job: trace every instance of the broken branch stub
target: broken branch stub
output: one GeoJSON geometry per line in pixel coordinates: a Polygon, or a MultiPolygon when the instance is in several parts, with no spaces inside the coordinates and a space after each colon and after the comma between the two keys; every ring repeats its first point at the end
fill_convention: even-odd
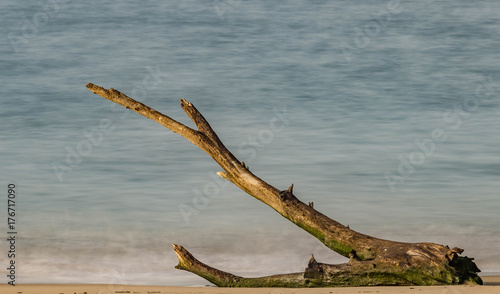
{"type": "Polygon", "coordinates": [[[208,122],[192,103],[181,98],[181,107],[196,126],[197,131],[137,101],[114,89],[107,90],[99,86],[89,83],[87,88],[97,94],[159,123],[184,137],[211,156],[223,169],[218,175],[230,181],[247,193],[266,204],[295,224],[311,234],[332,250],[348,258],[349,262],[337,265],[333,265],[318,263],[313,256],[303,273],[284,274],[258,278],[244,278],[218,270],[200,262],[181,246],[173,245],[179,260],[178,269],[188,270],[219,286],[246,287],[305,287],[338,286],[395,285],[425,285],[458,284],[470,281],[479,284],[483,283],[476,273],[480,271],[471,258],[458,256],[464,250],[432,243],[406,243],[381,239],[360,233],[349,228],[317,211],[312,203],[306,204],[300,201],[293,193],[293,184],[286,190],[281,191],[267,183],[252,173],[244,163],[240,161],[226,148],[208,122]]]}

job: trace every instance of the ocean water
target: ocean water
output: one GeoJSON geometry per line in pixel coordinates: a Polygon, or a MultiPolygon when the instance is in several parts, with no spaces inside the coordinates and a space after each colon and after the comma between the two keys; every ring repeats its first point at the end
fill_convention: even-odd
{"type": "Polygon", "coordinates": [[[181,97],[197,105],[230,150],[256,174],[281,190],[294,183],[297,197],[305,202],[313,201],[317,210],[358,231],[378,237],[411,242],[427,241],[464,248],[467,256],[473,257],[484,274],[500,273],[500,132],[500,3],[496,1],[291,1],[281,2],[229,0],[203,1],[122,1],[118,4],[58,0],[1,2],[0,74],[2,82],[0,116],[0,186],[1,280],[7,284],[8,249],[7,185],[16,184],[16,283],[96,283],[172,285],[207,285],[206,281],[190,273],[173,269],[178,262],[170,244],[183,245],[203,262],[238,275],[253,276],[303,271],[312,252],[320,262],[340,263],[346,260],[254,198],[214,176],[220,169],[209,156],[178,135],[157,124],[91,93],[84,86],[89,82],[116,89],[188,125],[193,125],[178,105],[181,97]],[[195,201],[203,193],[209,200],[205,204],[195,201]]]}

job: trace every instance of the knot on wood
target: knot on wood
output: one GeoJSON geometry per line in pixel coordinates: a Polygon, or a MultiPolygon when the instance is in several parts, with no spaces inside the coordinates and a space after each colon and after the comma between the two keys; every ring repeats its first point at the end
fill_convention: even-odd
{"type": "Polygon", "coordinates": [[[293,184],[291,184],[291,186],[286,190],[281,191],[279,194],[279,198],[283,201],[290,200],[294,198],[296,198],[293,194],[293,184]]]}
{"type": "Polygon", "coordinates": [[[349,256],[350,259],[349,262],[353,262],[362,261],[357,255],[355,250],[354,249],[350,251],[349,256]]]}

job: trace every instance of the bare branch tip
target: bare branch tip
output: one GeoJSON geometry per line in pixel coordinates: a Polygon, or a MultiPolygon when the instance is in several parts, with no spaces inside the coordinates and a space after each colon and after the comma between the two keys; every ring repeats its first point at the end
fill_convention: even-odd
{"type": "Polygon", "coordinates": [[[181,105],[186,105],[190,107],[193,106],[192,103],[189,102],[183,98],[181,98],[181,105]]]}

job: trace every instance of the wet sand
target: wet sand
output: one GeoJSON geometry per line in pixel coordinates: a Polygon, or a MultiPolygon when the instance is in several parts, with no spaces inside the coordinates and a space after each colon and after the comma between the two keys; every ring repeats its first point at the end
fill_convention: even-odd
{"type": "Polygon", "coordinates": [[[363,287],[341,288],[323,288],[301,289],[273,288],[227,288],[205,287],[183,287],[161,286],[139,286],[117,285],[61,284],[44,284],[22,285],[10,286],[12,285],[0,285],[0,293],[5,294],[161,294],[174,293],[185,294],[189,293],[204,294],[219,294],[223,293],[244,294],[264,293],[277,294],[318,294],[322,293],[341,294],[375,293],[382,294],[427,293],[432,294],[500,294],[500,276],[487,276],[482,278],[485,284],[481,286],[475,285],[443,286],[412,286],[390,287],[363,287]]]}

